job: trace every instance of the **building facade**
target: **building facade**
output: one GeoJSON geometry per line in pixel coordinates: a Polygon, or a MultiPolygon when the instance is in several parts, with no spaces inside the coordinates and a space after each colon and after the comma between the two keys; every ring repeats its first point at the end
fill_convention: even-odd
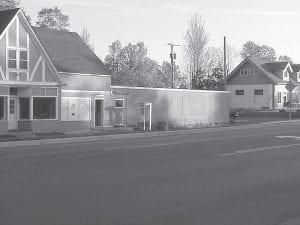
{"type": "Polygon", "coordinates": [[[287,83],[291,82],[297,86],[293,91],[291,97],[293,102],[300,103],[300,91],[298,85],[300,81],[300,75],[298,65],[292,65],[288,62],[272,62],[261,60],[247,58],[236,67],[228,77],[227,80],[226,90],[230,92],[230,107],[233,108],[256,109],[278,109],[282,107],[290,101],[289,91],[285,87],[287,83]]]}
{"type": "MultiPolygon", "coordinates": [[[[90,50],[77,33],[73,32],[52,30],[46,28],[32,27],[20,9],[14,9],[0,12],[0,133],[5,133],[11,130],[29,130],[33,132],[46,132],[79,130],[97,127],[104,127],[126,125],[134,126],[138,123],[141,111],[146,109],[149,118],[154,118],[150,123],[155,123],[161,120],[178,125],[199,126],[208,126],[212,124],[223,124],[228,122],[228,96],[228,92],[190,91],[183,91],[163,89],[139,89],[119,87],[111,87],[111,78],[100,59],[90,50]],[[165,106],[169,110],[162,110],[165,106]]],[[[142,116],[145,121],[145,113],[142,116]]]]}

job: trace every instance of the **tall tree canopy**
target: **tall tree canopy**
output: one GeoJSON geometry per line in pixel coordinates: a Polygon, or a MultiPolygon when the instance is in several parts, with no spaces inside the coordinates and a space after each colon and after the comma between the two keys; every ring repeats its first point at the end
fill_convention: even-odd
{"type": "Polygon", "coordinates": [[[5,10],[7,10],[19,7],[20,1],[21,0],[0,0],[0,11],[5,10]]]}
{"type": "Polygon", "coordinates": [[[164,64],[162,68],[158,63],[147,56],[147,49],[142,41],[135,44],[130,43],[126,46],[123,47],[120,41],[116,39],[109,47],[109,54],[105,58],[105,62],[108,68],[112,73],[112,83],[116,85],[136,86],[149,87],[156,87],[165,88],[170,87],[170,79],[170,74],[167,69],[168,65],[164,64]]]}
{"type": "Polygon", "coordinates": [[[252,41],[247,41],[243,46],[241,53],[242,58],[244,59],[248,57],[251,58],[256,58],[273,61],[276,60],[276,53],[274,49],[272,47],[265,45],[260,46],[252,41]]]}
{"type": "Polygon", "coordinates": [[[199,13],[193,13],[188,23],[188,27],[185,33],[184,38],[184,49],[185,61],[190,78],[192,89],[196,81],[198,79],[196,78],[199,73],[204,70],[206,48],[209,40],[207,31],[205,25],[205,23],[199,13]]]}
{"type": "Polygon", "coordinates": [[[289,63],[293,64],[293,62],[292,58],[286,55],[280,55],[278,59],[280,61],[285,62],[289,62],[289,63]]]}
{"type": "Polygon", "coordinates": [[[82,39],[90,49],[94,52],[95,52],[95,48],[93,44],[90,39],[90,33],[88,31],[87,26],[84,26],[82,33],[80,35],[82,39]]]}
{"type": "Polygon", "coordinates": [[[56,7],[52,8],[45,8],[47,7],[43,8],[38,12],[37,23],[36,21],[37,26],[41,27],[45,27],[58,30],[68,30],[70,26],[69,21],[69,17],[66,15],[62,13],[60,9],[56,7]]]}

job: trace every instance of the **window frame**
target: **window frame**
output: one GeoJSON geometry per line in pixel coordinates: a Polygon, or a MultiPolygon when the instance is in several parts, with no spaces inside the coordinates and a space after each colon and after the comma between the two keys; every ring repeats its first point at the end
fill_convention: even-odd
{"type": "Polygon", "coordinates": [[[32,116],[32,120],[37,121],[41,120],[42,121],[53,121],[58,120],[58,96],[32,96],[31,99],[32,103],[31,106],[32,116]],[[55,99],[56,102],[55,107],[56,105],[55,114],[55,118],[46,119],[34,118],[34,98],[51,98],[55,99]]]}
{"type": "Polygon", "coordinates": [[[9,47],[8,46],[7,55],[7,69],[10,71],[17,71],[18,69],[18,52],[17,48],[9,47]],[[15,59],[11,59],[10,56],[10,51],[15,51],[16,57],[15,55],[15,59]],[[15,61],[15,67],[12,67],[11,69],[10,65],[10,61],[15,61]]]}
{"type": "Polygon", "coordinates": [[[248,69],[241,69],[240,72],[240,76],[248,76],[248,69]],[[246,71],[246,75],[245,73],[246,71]]]}
{"type": "Polygon", "coordinates": [[[264,90],[262,89],[255,89],[254,91],[254,95],[257,96],[263,96],[264,94],[264,90]],[[261,94],[260,95],[260,93],[261,93],[261,94]]]}
{"type": "Polygon", "coordinates": [[[235,96],[244,96],[245,94],[245,90],[241,89],[237,89],[236,91],[235,89],[235,96]],[[243,94],[238,94],[239,91],[242,91],[243,94]]]}
{"type": "Polygon", "coordinates": [[[7,55],[6,53],[7,60],[6,58],[7,68],[8,72],[21,72],[28,73],[29,71],[29,65],[30,61],[29,56],[29,49],[27,48],[16,47],[8,46],[7,49],[7,55]],[[21,60],[20,54],[22,51],[27,53],[27,60],[22,60],[25,61],[27,64],[27,69],[20,68],[20,64],[21,60]],[[12,50],[16,51],[16,59],[10,59],[9,55],[10,50],[12,50]],[[16,62],[16,68],[10,68],[9,65],[9,61],[11,60],[15,60],[16,62]]]}
{"type": "Polygon", "coordinates": [[[115,105],[114,103],[115,108],[120,108],[118,109],[125,108],[125,99],[117,98],[119,99],[115,99],[115,105]],[[116,102],[117,104],[117,101],[122,101],[122,106],[117,106],[116,102]]]}
{"type": "Polygon", "coordinates": [[[258,70],[256,69],[250,69],[250,76],[257,76],[258,74],[258,70]],[[251,73],[254,71],[255,71],[255,73],[251,73]]]}
{"type": "Polygon", "coordinates": [[[277,103],[282,103],[282,92],[277,92],[277,103]]]}

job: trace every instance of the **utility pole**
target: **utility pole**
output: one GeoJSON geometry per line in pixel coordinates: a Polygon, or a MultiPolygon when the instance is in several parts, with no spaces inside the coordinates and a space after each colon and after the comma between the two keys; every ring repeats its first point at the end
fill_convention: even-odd
{"type": "Polygon", "coordinates": [[[171,73],[172,77],[171,80],[172,84],[171,82],[171,87],[173,90],[174,86],[174,67],[175,69],[174,61],[176,58],[176,53],[174,53],[174,46],[181,46],[176,44],[170,43],[166,44],[169,45],[171,48],[170,54],[171,64],[171,73]]]}
{"type": "Polygon", "coordinates": [[[224,36],[224,69],[223,67],[224,72],[223,70],[224,76],[224,87],[226,91],[226,86],[227,72],[227,65],[226,60],[227,62],[226,57],[227,57],[226,54],[226,36],[224,36]]]}

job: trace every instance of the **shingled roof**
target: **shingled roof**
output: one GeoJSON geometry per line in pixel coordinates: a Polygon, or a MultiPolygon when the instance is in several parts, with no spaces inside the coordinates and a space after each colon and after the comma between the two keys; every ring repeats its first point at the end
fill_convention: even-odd
{"type": "Polygon", "coordinates": [[[2,11],[0,11],[0,36],[2,33],[8,25],[19,10],[19,8],[16,8],[14,9],[2,11]]]}
{"type": "Polygon", "coordinates": [[[73,73],[89,74],[104,75],[108,75],[104,65],[100,59],[94,54],[77,33],[73,32],[64,31],[60,31],[46,28],[34,27],[33,28],[36,34],[43,46],[56,68],[58,72],[73,73]]]}

